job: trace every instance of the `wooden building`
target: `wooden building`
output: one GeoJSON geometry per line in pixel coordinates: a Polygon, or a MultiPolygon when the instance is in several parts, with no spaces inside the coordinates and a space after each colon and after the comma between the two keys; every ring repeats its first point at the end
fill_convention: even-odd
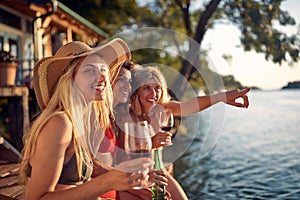
{"type": "Polygon", "coordinates": [[[17,73],[16,84],[20,85],[24,84],[28,75],[31,75],[32,69],[36,61],[44,57],[53,55],[61,45],[74,40],[83,41],[89,45],[93,46],[107,38],[108,34],[103,31],[58,1],[54,0],[0,0],[0,50],[4,50],[8,51],[13,55],[17,56],[20,62],[17,73]]]}
{"type": "Polygon", "coordinates": [[[28,103],[32,89],[30,83],[34,64],[39,60],[44,57],[53,55],[63,44],[71,41],[78,40],[86,43],[91,46],[95,46],[99,43],[106,39],[109,35],[58,1],[54,0],[0,0],[0,51],[4,50],[9,52],[18,58],[19,64],[16,75],[15,85],[10,87],[0,86],[0,199],[4,198],[2,195],[10,196],[16,199],[22,199],[23,187],[18,185],[17,181],[18,167],[17,158],[22,147],[20,143],[23,132],[28,128],[29,118],[29,113],[28,103]],[[19,124],[14,124],[15,120],[19,124]],[[18,117],[18,121],[14,118],[18,117]]]}

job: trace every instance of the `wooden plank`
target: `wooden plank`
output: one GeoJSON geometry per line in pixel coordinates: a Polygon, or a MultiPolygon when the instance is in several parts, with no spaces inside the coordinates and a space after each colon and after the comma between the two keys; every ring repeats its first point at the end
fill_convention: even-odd
{"type": "Polygon", "coordinates": [[[15,200],[15,198],[10,197],[3,194],[0,194],[0,200],[15,200]]]}
{"type": "Polygon", "coordinates": [[[0,197],[1,200],[4,199],[9,199],[9,197],[12,199],[23,199],[24,187],[24,186],[19,184],[18,179],[19,181],[19,163],[11,163],[3,164],[3,162],[0,166],[0,194],[3,194],[0,197]]]}
{"type": "Polygon", "coordinates": [[[12,198],[15,199],[21,199],[19,200],[23,199],[24,187],[25,186],[15,185],[13,186],[9,186],[8,188],[4,188],[0,189],[0,193],[7,196],[12,198]]]}
{"type": "Polygon", "coordinates": [[[8,187],[13,186],[18,184],[18,175],[19,177],[18,173],[14,173],[16,174],[11,174],[5,177],[2,177],[0,180],[0,190],[6,187],[8,187]]]}
{"type": "Polygon", "coordinates": [[[9,163],[7,164],[0,164],[0,177],[3,178],[10,175],[10,174],[14,174],[18,172],[19,170],[19,164],[17,163],[9,163]]]}

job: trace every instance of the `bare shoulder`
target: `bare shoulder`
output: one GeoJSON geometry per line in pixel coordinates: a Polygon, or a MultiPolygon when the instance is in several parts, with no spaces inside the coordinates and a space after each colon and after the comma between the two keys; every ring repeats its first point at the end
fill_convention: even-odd
{"type": "Polygon", "coordinates": [[[51,116],[48,121],[43,128],[43,134],[44,132],[47,136],[48,135],[47,133],[59,132],[61,134],[52,134],[50,135],[55,135],[59,137],[66,137],[71,138],[72,136],[72,134],[73,126],[71,121],[67,114],[63,112],[58,112],[60,113],[56,113],[51,116]]]}
{"type": "Polygon", "coordinates": [[[72,124],[70,119],[67,114],[63,112],[60,112],[55,114],[49,119],[49,123],[55,123],[55,124],[67,126],[71,126],[71,124],[72,124]]]}
{"type": "MultiPolygon", "coordinates": [[[[48,163],[47,167],[51,166],[51,164],[53,168],[53,164],[61,161],[61,158],[66,158],[66,152],[68,148],[72,144],[73,130],[71,121],[65,113],[61,112],[57,112],[52,114],[47,118],[45,123],[41,129],[38,134],[39,134],[37,141],[36,150],[34,156],[31,160],[31,163],[34,169],[38,166],[43,166],[39,163],[43,163],[44,168],[45,163],[48,163]]],[[[43,170],[40,167],[39,170],[43,170]]]]}

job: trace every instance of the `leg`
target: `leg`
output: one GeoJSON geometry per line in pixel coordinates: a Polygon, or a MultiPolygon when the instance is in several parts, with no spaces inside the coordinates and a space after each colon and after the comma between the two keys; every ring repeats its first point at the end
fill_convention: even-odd
{"type": "Polygon", "coordinates": [[[181,200],[188,200],[188,198],[183,189],[179,183],[177,181],[172,175],[168,174],[167,176],[168,180],[168,186],[167,184],[166,189],[170,192],[171,196],[172,199],[181,200]]]}

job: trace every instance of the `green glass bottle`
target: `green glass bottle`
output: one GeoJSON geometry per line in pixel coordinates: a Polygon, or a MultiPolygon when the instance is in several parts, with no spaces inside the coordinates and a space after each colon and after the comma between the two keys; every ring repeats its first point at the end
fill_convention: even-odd
{"type": "MultiPolygon", "coordinates": [[[[163,189],[163,192],[159,191],[154,187],[152,187],[152,191],[154,195],[155,196],[151,199],[154,200],[165,200],[165,187],[164,185],[160,185],[156,184],[156,186],[158,186],[163,189]]],[[[161,170],[163,169],[163,163],[161,159],[160,151],[157,149],[155,149],[154,152],[154,169],[161,170]]]]}

